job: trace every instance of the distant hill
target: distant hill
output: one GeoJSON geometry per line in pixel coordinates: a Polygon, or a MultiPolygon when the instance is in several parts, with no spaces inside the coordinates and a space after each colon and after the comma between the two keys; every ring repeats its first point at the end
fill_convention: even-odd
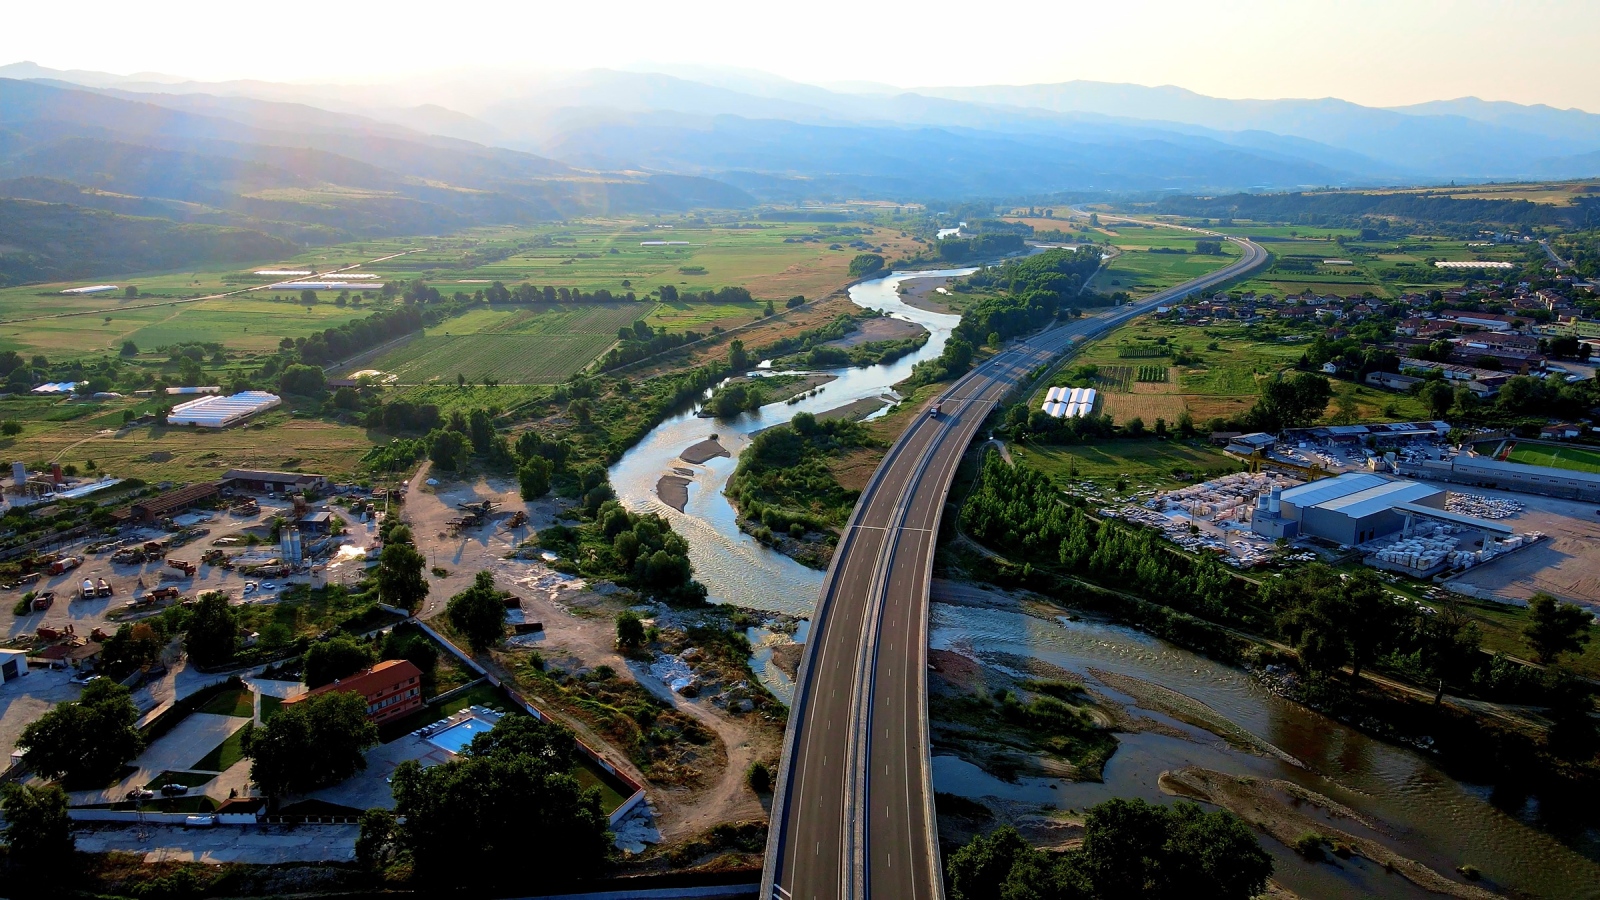
{"type": "Polygon", "coordinates": [[[72,205],[0,197],[0,285],[99,277],[116,273],[175,269],[205,263],[231,263],[286,257],[297,249],[293,243],[252,230],[219,226],[179,224],[156,218],[133,217],[72,205]]]}
{"type": "MultiPolygon", "coordinates": [[[[49,251],[49,242],[8,240],[7,278],[62,277],[121,270],[139,259],[141,269],[164,259],[233,259],[237,248],[257,247],[276,257],[285,244],[327,243],[376,236],[449,232],[476,225],[531,223],[587,214],[745,207],[755,202],[744,190],[697,175],[583,172],[534,154],[416,132],[398,125],[298,104],[196,94],[139,94],[108,88],[92,91],[61,83],[0,79],[0,197],[79,206],[78,216],[90,230],[71,255],[49,251]],[[118,224],[93,212],[150,217],[222,230],[160,231],[150,224],[118,224]],[[146,235],[153,243],[144,255],[121,253],[107,235],[146,235]]],[[[29,208],[29,220],[65,229],[69,213],[29,208]]]]}

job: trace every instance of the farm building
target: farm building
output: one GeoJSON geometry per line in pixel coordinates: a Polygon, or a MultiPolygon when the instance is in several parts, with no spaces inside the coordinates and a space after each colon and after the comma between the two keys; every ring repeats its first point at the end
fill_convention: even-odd
{"type": "Polygon", "coordinates": [[[31,393],[40,394],[69,394],[75,391],[80,382],[55,382],[51,383],[45,383],[33,388],[31,393]]]}
{"type": "Polygon", "coordinates": [[[170,425],[191,425],[210,428],[224,428],[242,421],[252,416],[281,405],[281,400],[277,395],[259,391],[247,391],[226,397],[208,396],[176,405],[167,416],[170,425]]]}
{"type": "Polygon", "coordinates": [[[324,489],[328,483],[328,477],[322,474],[233,469],[227,471],[222,478],[222,486],[227,489],[261,493],[290,493],[324,489]]]}
{"type": "Polygon", "coordinates": [[[122,523],[131,522],[148,523],[186,511],[194,506],[217,497],[221,491],[217,482],[204,482],[190,485],[137,501],[127,507],[113,512],[113,518],[122,523]]]}
{"type": "Polygon", "coordinates": [[[1050,415],[1059,418],[1076,418],[1092,414],[1096,401],[1097,394],[1094,388],[1079,388],[1051,387],[1040,409],[1050,415]]]}

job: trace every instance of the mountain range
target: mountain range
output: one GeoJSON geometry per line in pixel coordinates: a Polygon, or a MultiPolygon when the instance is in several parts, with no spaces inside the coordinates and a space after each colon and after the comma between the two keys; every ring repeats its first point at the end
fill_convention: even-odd
{"type": "Polygon", "coordinates": [[[704,67],[485,77],[480,73],[389,84],[309,85],[257,81],[201,82],[152,72],[123,76],[18,63],[0,67],[0,196],[252,231],[300,244],[390,234],[440,232],[475,224],[541,221],[581,214],[745,207],[761,203],[862,198],[930,201],[1112,192],[1209,193],[1493,180],[1579,178],[1600,175],[1600,117],[1586,112],[1464,98],[1383,110],[1337,99],[1232,101],[1176,88],[1078,81],[1055,84],[901,89],[881,85],[815,86],[754,72],[704,67]]]}

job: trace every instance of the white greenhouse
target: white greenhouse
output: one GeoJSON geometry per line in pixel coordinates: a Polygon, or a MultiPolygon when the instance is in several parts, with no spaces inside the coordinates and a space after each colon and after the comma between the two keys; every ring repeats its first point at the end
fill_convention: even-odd
{"type": "Polygon", "coordinates": [[[275,394],[258,391],[247,391],[229,396],[208,396],[174,406],[167,417],[170,425],[192,425],[209,428],[225,428],[280,405],[282,400],[275,394]]]}

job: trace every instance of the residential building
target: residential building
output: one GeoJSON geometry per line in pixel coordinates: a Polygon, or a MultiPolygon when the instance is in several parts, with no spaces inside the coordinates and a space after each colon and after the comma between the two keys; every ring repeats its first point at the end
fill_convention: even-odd
{"type": "Polygon", "coordinates": [[[309,697],[335,692],[358,693],[367,702],[367,717],[375,723],[386,722],[406,715],[422,707],[421,684],[422,671],[408,660],[388,660],[348,677],[317,688],[284,702],[291,704],[303,701],[309,697]]]}

